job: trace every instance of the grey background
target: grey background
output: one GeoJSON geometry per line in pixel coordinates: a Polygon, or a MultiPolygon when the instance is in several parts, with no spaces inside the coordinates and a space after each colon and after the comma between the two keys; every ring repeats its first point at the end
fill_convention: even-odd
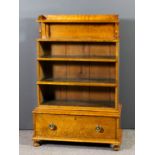
{"type": "Polygon", "coordinates": [[[20,74],[19,81],[20,86],[19,87],[20,92],[19,97],[19,108],[20,112],[19,114],[20,118],[19,123],[20,129],[32,129],[32,111],[36,104],[36,62],[35,58],[36,58],[35,40],[38,36],[38,26],[35,21],[39,14],[112,14],[114,13],[119,14],[120,18],[120,73],[120,100],[123,106],[122,113],[122,127],[131,129],[135,127],[135,15],[134,0],[116,0],[118,1],[110,0],[80,0],[76,1],[70,0],[36,0],[38,1],[30,0],[20,0],[20,18],[19,20],[20,28],[19,59],[19,70],[20,74]]]}

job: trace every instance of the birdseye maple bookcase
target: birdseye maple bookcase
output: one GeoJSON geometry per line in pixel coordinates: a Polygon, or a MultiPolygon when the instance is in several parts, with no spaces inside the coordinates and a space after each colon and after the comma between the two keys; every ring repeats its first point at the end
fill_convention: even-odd
{"type": "Polygon", "coordinates": [[[40,36],[37,40],[37,88],[38,106],[33,111],[34,133],[33,138],[34,146],[39,146],[42,141],[57,141],[80,142],[100,143],[111,144],[114,150],[119,150],[120,148],[122,132],[120,126],[121,105],[119,103],[119,24],[118,15],[40,15],[37,21],[39,24],[39,32],[40,36]]]}

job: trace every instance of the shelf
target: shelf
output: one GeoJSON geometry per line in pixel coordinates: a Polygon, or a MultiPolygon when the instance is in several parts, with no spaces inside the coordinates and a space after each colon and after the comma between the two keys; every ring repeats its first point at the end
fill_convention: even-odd
{"type": "Polygon", "coordinates": [[[61,106],[74,106],[89,107],[112,107],[110,108],[114,107],[115,104],[114,101],[76,101],[72,100],[74,101],[68,100],[51,100],[49,101],[45,101],[40,104],[42,105],[46,105],[61,106]]]}
{"type": "Polygon", "coordinates": [[[86,79],[59,79],[47,78],[40,81],[37,81],[37,84],[42,85],[64,85],[68,86],[66,85],[71,86],[95,86],[104,87],[102,86],[107,87],[116,87],[117,84],[116,84],[114,79],[90,79],[92,80],[86,79]]]}
{"type": "Polygon", "coordinates": [[[52,57],[47,56],[43,56],[39,58],[36,59],[39,61],[75,61],[90,62],[116,62],[116,60],[115,56],[99,56],[101,57],[97,56],[88,56],[90,57],[86,56],[50,56],[52,57]]]}
{"type": "Polygon", "coordinates": [[[36,40],[39,42],[118,42],[118,40],[105,40],[97,38],[83,39],[85,40],[79,39],[74,39],[70,38],[66,39],[67,38],[63,39],[63,37],[60,41],[60,39],[51,39],[53,38],[45,39],[40,38],[36,40]]]}
{"type": "Polygon", "coordinates": [[[60,14],[62,15],[40,15],[37,20],[37,22],[50,23],[117,23],[119,22],[118,17],[118,15],[112,15],[108,14],[103,16],[102,14],[98,15],[84,15],[82,16],[77,14],[71,15],[66,15],[60,14]]]}

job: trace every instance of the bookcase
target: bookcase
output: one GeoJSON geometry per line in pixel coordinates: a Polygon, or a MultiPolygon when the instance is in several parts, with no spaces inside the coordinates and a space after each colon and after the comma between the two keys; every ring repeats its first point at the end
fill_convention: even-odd
{"type": "Polygon", "coordinates": [[[119,102],[119,22],[118,15],[40,15],[37,20],[39,24],[39,33],[40,37],[37,40],[37,93],[38,105],[33,111],[34,134],[33,136],[34,146],[39,146],[42,141],[59,141],[78,142],[101,143],[111,144],[114,150],[119,150],[120,148],[122,133],[120,126],[121,106],[119,102]]]}

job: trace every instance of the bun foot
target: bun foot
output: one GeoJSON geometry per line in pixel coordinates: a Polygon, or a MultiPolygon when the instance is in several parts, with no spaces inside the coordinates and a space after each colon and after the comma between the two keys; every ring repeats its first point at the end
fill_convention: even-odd
{"type": "Polygon", "coordinates": [[[113,145],[112,147],[114,151],[119,151],[120,149],[120,145],[113,145]]]}
{"type": "Polygon", "coordinates": [[[40,146],[40,142],[35,140],[34,139],[33,146],[35,147],[39,147],[40,146]]]}

